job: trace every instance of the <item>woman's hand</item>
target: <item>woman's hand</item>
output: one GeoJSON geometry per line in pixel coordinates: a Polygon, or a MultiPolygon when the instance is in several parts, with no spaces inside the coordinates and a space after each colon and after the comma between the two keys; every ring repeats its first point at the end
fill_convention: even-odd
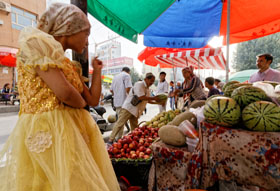
{"type": "Polygon", "coordinates": [[[101,70],[103,66],[103,64],[101,60],[99,60],[97,56],[93,58],[92,61],[92,66],[94,70],[101,70]]]}

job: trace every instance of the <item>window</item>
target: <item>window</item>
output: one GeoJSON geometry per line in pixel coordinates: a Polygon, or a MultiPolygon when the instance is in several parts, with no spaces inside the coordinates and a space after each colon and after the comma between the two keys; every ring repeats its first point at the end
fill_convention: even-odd
{"type": "Polygon", "coordinates": [[[25,27],[27,26],[31,26],[36,27],[37,23],[37,16],[33,14],[16,7],[13,6],[11,7],[12,11],[11,15],[12,23],[12,28],[19,30],[21,30],[25,27]]]}

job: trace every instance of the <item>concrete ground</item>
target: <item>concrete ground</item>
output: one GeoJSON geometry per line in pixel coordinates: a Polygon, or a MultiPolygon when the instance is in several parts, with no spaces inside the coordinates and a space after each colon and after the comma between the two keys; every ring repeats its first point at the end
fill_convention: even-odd
{"type": "MultiPolygon", "coordinates": [[[[18,114],[17,112],[10,112],[12,111],[13,111],[14,107],[19,107],[17,106],[10,106],[9,110],[7,106],[0,104],[0,151],[15,126],[18,119],[18,114]],[[3,112],[4,109],[6,112],[3,112]],[[11,111],[9,112],[7,112],[7,111],[11,111]]],[[[141,116],[139,120],[139,124],[142,121],[148,121],[153,118],[153,117],[159,113],[159,110],[157,105],[152,105],[148,104],[147,107],[147,113],[141,116]]],[[[110,104],[105,104],[104,106],[106,110],[106,112],[103,117],[107,119],[109,115],[114,114],[115,114],[110,104]]],[[[111,133],[111,131],[107,132],[106,131],[103,135],[104,140],[107,141],[111,133]]]]}

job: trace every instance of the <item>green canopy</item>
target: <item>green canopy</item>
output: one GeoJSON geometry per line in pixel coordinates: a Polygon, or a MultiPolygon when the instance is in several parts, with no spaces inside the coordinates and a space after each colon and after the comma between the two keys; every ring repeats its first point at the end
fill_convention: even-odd
{"type": "Polygon", "coordinates": [[[249,70],[244,70],[239,72],[233,73],[235,74],[231,75],[230,74],[229,81],[231,81],[235,80],[240,82],[244,82],[250,79],[251,75],[257,72],[259,70],[257,69],[251,69],[249,70]]]}
{"type": "Polygon", "coordinates": [[[137,42],[137,38],[139,33],[143,32],[148,26],[162,14],[175,0],[88,0],[87,2],[88,12],[94,17],[101,22],[106,26],[115,32],[128,39],[134,42],[137,42]]]}

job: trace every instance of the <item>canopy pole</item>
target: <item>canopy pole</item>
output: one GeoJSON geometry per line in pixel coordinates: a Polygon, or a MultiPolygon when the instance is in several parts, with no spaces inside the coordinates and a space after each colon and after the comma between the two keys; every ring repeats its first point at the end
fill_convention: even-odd
{"type": "Polygon", "coordinates": [[[199,56],[197,60],[198,64],[198,76],[200,79],[200,67],[199,56]]]}
{"type": "Polygon", "coordinates": [[[173,70],[174,84],[176,84],[176,77],[174,63],[173,59],[172,57],[172,62],[173,70]]]}
{"type": "Polygon", "coordinates": [[[226,36],[227,40],[226,38],[227,47],[226,54],[227,52],[226,57],[226,83],[228,82],[229,76],[229,51],[230,35],[230,0],[227,0],[227,34],[226,36]]]}
{"type": "MultiPolygon", "coordinates": [[[[79,54],[73,51],[72,52],[72,56],[73,60],[80,62],[81,66],[82,66],[82,73],[84,77],[88,78],[89,72],[88,52],[88,47],[86,47],[82,54],[79,54]]],[[[70,0],[71,4],[76,5],[78,7],[87,15],[87,0],[70,0]]],[[[86,106],[85,109],[88,110],[89,110],[89,106],[86,106]]],[[[89,83],[87,82],[84,83],[88,86],[89,86],[89,83]]]]}

